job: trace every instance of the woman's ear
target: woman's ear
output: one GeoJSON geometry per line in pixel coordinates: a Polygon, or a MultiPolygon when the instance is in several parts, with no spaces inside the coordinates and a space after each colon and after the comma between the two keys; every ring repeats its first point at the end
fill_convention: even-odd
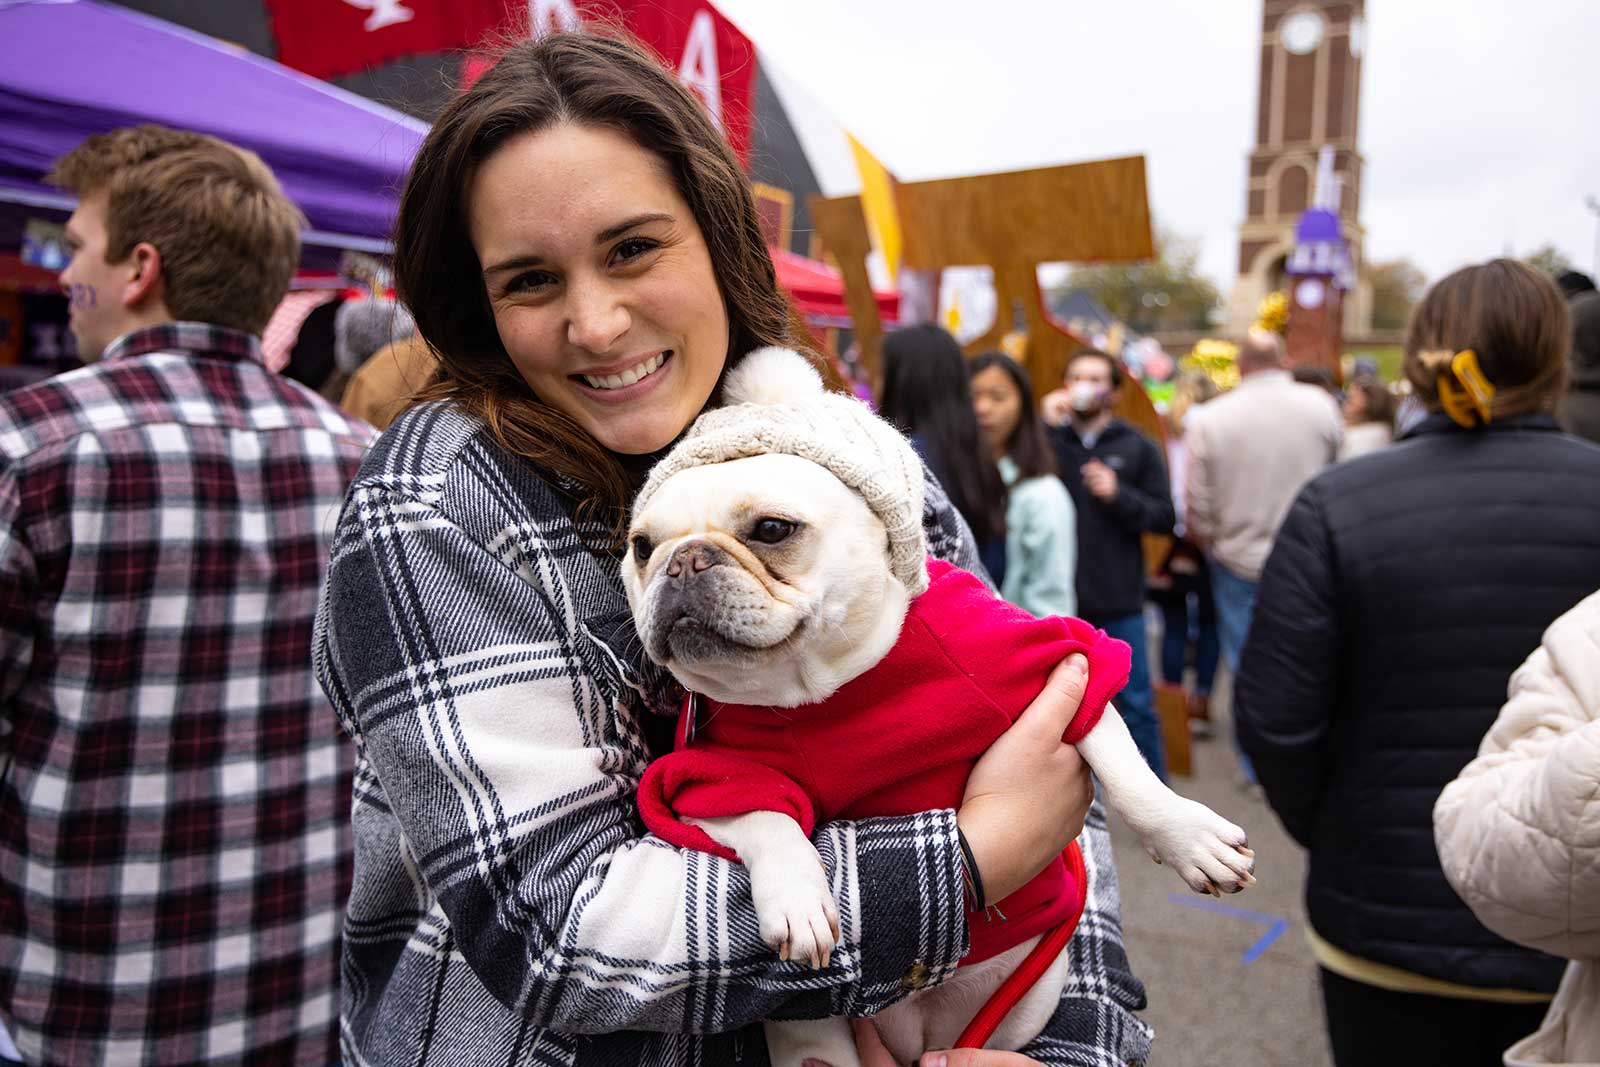
{"type": "Polygon", "coordinates": [[[122,302],[124,307],[130,310],[140,310],[148,306],[152,300],[163,300],[163,295],[161,254],[157,248],[148,242],[139,242],[127,257],[132,271],[122,291],[122,302]]]}

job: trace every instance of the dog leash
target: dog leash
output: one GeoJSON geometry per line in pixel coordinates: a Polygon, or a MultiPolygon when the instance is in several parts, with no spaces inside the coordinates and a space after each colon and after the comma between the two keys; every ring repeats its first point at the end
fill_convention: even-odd
{"type": "Polygon", "coordinates": [[[1006,1016],[1047,970],[1068,944],[1084,911],[1088,890],[1086,869],[1079,844],[1074,840],[1061,855],[1082,893],[1075,910],[1069,917],[1043,935],[1038,943],[1018,967],[979,1010],[957,1040],[954,1048],[982,1048],[1006,1016]]]}

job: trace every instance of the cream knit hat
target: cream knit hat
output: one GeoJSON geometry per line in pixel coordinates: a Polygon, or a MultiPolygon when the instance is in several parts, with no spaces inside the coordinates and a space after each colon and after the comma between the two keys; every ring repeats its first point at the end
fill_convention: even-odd
{"type": "Polygon", "coordinates": [[[927,588],[926,548],[922,522],[924,491],[922,462],[902,435],[857,398],[827,393],[819,374],[803,356],[789,349],[770,347],[751,352],[728,375],[723,386],[723,406],[702,414],[673,449],[651,471],[633,506],[637,514],[663,482],[684,469],[770,453],[787,454],[815,462],[861,496],[886,527],[892,572],[915,597],[927,588]]]}

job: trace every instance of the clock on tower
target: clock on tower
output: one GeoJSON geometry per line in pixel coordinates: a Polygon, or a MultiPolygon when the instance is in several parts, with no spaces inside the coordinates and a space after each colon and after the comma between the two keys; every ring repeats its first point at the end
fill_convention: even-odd
{"type": "Polygon", "coordinates": [[[1263,0],[1258,53],[1258,98],[1254,148],[1249,157],[1245,219],[1240,229],[1238,273],[1228,304],[1230,327],[1240,333],[1252,322],[1261,299],[1271,291],[1286,290],[1285,272],[1299,218],[1311,206],[1321,149],[1333,149],[1333,170],[1342,190],[1335,208],[1355,273],[1354,288],[1345,293],[1340,312],[1346,334],[1365,334],[1370,328],[1370,287],[1364,278],[1362,254],[1364,235],[1359,219],[1363,160],[1357,147],[1361,71],[1365,47],[1364,0],[1263,0]]]}

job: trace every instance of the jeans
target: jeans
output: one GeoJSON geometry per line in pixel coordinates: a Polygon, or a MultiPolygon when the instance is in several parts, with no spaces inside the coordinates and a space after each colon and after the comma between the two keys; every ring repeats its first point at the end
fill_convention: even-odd
{"type": "MultiPolygon", "coordinates": [[[[1211,581],[1216,610],[1218,635],[1222,654],[1236,683],[1241,652],[1247,638],[1258,583],[1238,576],[1213,559],[1210,563],[1211,581]]],[[[1240,747],[1235,736],[1235,748],[1241,771],[1247,781],[1255,783],[1257,778],[1248,758],[1240,747]]]]}
{"type": "Polygon", "coordinates": [[[1161,653],[1162,681],[1172,685],[1182,685],[1190,646],[1195,646],[1195,692],[1202,695],[1210,693],[1219,661],[1220,649],[1214,600],[1207,581],[1195,592],[1175,591],[1158,599],[1163,615],[1164,624],[1161,653]]]}
{"type": "Polygon", "coordinates": [[[1092,618],[1088,620],[1114,638],[1126,642],[1132,650],[1132,664],[1128,681],[1121,693],[1114,698],[1114,705],[1121,715],[1137,747],[1147,763],[1163,782],[1167,776],[1162,746],[1160,725],[1154,710],[1149,664],[1148,640],[1144,617],[1141,613],[1117,618],[1092,618]]]}

